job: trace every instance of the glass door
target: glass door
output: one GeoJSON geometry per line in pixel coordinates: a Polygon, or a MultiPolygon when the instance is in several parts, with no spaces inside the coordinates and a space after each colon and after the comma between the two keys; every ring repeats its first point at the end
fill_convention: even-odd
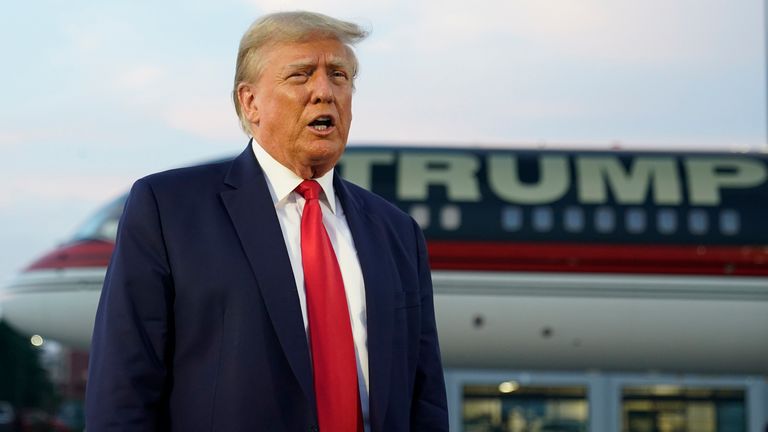
{"type": "Polygon", "coordinates": [[[743,389],[712,388],[704,387],[687,387],[661,384],[663,385],[627,386],[622,389],[622,425],[624,432],[745,432],[747,428],[745,393],[743,389]]]}
{"type": "Polygon", "coordinates": [[[513,381],[506,381],[496,384],[465,384],[463,388],[463,431],[468,432],[586,432],[588,428],[588,407],[586,386],[523,386],[513,381]]]}

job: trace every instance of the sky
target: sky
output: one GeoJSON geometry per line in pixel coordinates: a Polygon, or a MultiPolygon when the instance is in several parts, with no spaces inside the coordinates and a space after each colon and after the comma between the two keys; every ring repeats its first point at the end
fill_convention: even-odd
{"type": "Polygon", "coordinates": [[[764,0],[474,0],[470,2],[454,0],[235,0],[133,1],[39,0],[32,2],[4,2],[0,22],[0,285],[40,254],[66,240],[86,218],[106,202],[128,189],[134,180],[149,173],[240,153],[248,141],[238,126],[230,96],[238,39],[255,18],[270,11],[306,9],[361,23],[372,34],[355,49],[362,65],[354,100],[350,145],[381,144],[630,148],[750,151],[766,150],[766,90],[764,0]]]}

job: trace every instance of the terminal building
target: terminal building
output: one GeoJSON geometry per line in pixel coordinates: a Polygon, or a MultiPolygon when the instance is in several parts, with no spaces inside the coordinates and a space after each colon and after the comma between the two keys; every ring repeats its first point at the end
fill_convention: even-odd
{"type": "MultiPolygon", "coordinates": [[[[452,428],[459,432],[766,432],[768,423],[768,156],[762,154],[386,147],[350,147],[339,166],[344,177],[389,199],[420,223],[428,242],[452,428]]],[[[91,218],[71,241],[35,261],[0,293],[3,317],[22,332],[60,341],[72,349],[87,350],[98,298],[125,197],[120,197],[91,218]]]]}

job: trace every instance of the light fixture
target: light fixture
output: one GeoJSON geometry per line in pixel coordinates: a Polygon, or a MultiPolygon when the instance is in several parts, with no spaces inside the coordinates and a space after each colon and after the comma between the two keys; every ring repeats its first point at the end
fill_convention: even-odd
{"type": "Polygon", "coordinates": [[[500,383],[498,387],[499,392],[507,394],[515,391],[519,388],[519,384],[517,382],[513,381],[507,381],[500,383]]]}
{"type": "Polygon", "coordinates": [[[35,334],[37,335],[33,335],[30,339],[30,342],[33,346],[38,347],[42,346],[44,344],[44,340],[42,336],[35,334]]]}

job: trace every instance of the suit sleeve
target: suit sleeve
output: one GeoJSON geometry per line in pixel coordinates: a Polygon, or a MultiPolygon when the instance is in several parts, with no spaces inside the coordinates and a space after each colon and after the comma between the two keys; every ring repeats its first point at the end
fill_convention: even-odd
{"type": "Polygon", "coordinates": [[[449,431],[446,392],[436,326],[433,297],[433,290],[425,239],[419,226],[413,222],[418,248],[418,272],[421,295],[421,333],[419,343],[419,353],[417,365],[411,411],[411,430],[420,432],[449,431]]]}
{"type": "Polygon", "coordinates": [[[115,249],[107,272],[98,307],[92,341],[86,396],[87,431],[148,431],[165,430],[163,412],[167,412],[168,367],[172,326],[173,285],[164,242],[157,202],[150,185],[144,180],[139,180],[132,188],[121,219],[115,249]]]}

